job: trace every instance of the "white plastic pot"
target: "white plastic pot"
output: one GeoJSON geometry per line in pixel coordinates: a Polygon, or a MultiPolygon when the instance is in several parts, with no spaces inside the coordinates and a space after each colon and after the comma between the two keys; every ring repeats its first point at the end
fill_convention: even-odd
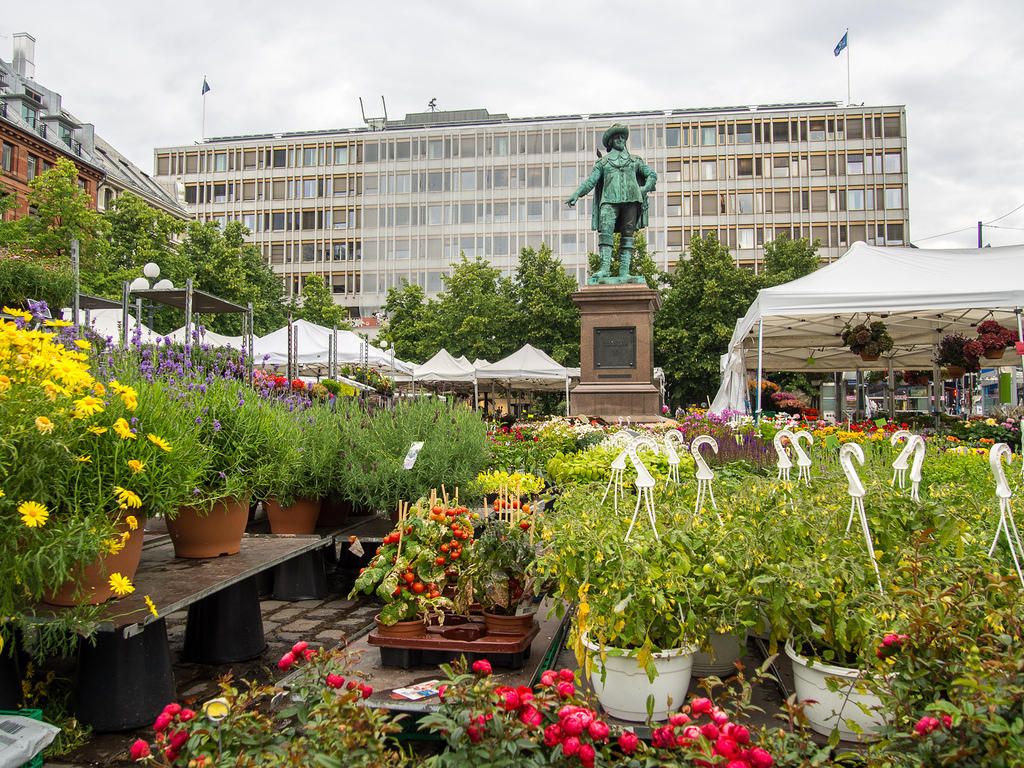
{"type": "Polygon", "coordinates": [[[606,712],[613,717],[632,722],[643,722],[647,720],[647,696],[654,696],[653,719],[660,720],[666,718],[670,707],[679,708],[684,704],[690,681],[693,658],[693,648],[670,649],[653,655],[652,660],[657,671],[654,681],[650,681],[644,668],[638,665],[635,650],[620,650],[605,648],[606,660],[602,662],[601,649],[583,637],[583,643],[593,657],[591,681],[599,701],[606,712]]]}
{"type": "Polygon", "coordinates": [[[730,675],[736,672],[735,662],[739,660],[745,649],[733,634],[713,633],[710,637],[711,652],[698,651],[694,653],[692,675],[699,678],[704,677],[730,675]]]}
{"type": "Polygon", "coordinates": [[[788,640],[784,649],[792,662],[797,699],[801,701],[814,700],[804,710],[812,730],[826,737],[837,728],[841,739],[853,741],[859,738],[877,739],[876,731],[884,724],[880,712],[881,700],[864,689],[860,672],[852,668],[834,666],[817,660],[813,662],[797,653],[788,640]],[[840,681],[840,685],[836,691],[830,690],[826,681],[831,678],[840,681]],[[855,722],[862,730],[861,734],[848,727],[847,721],[855,722]],[[868,708],[869,713],[865,713],[861,706],[868,708]]]}

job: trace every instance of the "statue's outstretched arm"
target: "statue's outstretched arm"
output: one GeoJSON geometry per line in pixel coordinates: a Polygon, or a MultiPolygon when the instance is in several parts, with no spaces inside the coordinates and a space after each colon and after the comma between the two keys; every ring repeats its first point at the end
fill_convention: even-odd
{"type": "Polygon", "coordinates": [[[569,199],[564,202],[571,207],[575,205],[579,198],[584,196],[594,189],[601,177],[601,168],[596,163],[589,177],[583,181],[569,199]]]}

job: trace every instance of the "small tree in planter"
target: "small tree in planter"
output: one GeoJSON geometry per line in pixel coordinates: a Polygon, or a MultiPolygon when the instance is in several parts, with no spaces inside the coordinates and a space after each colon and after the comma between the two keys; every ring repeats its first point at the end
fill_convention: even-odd
{"type": "Polygon", "coordinates": [[[957,378],[967,372],[978,372],[980,368],[978,356],[968,351],[967,346],[969,342],[967,338],[960,334],[949,334],[942,338],[937,347],[933,359],[935,363],[947,369],[952,377],[957,378]]]}
{"type": "Polygon", "coordinates": [[[530,600],[534,593],[534,576],[528,572],[535,559],[535,549],[530,540],[529,529],[532,521],[524,518],[521,524],[494,517],[489,520],[481,534],[474,544],[469,572],[472,581],[475,599],[480,603],[486,613],[515,616],[520,604],[530,600]]]}
{"type": "Polygon", "coordinates": [[[842,341],[854,354],[858,354],[866,361],[877,360],[882,353],[890,351],[893,347],[893,341],[884,322],[876,321],[869,324],[862,323],[855,326],[846,325],[842,333],[842,341]]]}

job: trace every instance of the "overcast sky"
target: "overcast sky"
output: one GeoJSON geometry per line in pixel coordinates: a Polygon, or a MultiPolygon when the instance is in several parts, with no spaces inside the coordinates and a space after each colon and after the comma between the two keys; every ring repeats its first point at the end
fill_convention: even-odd
{"type": "Polygon", "coordinates": [[[63,105],[147,172],[153,172],[153,147],[184,144],[201,138],[202,78],[208,78],[206,136],[217,136],[361,126],[360,95],[370,115],[378,115],[383,94],[390,118],[425,109],[433,97],[441,109],[483,108],[517,117],[626,110],[847,100],[847,58],[833,56],[833,48],[848,27],[853,103],[907,106],[911,236],[922,247],[975,247],[977,220],[994,223],[985,229],[985,242],[997,245],[1024,243],[1024,42],[1024,2],[1013,0],[902,2],[737,2],[522,0],[506,3],[460,0],[303,3],[121,0],[88,3],[54,0],[44,3],[9,3],[0,17],[0,58],[11,61],[11,33],[28,32],[36,38],[36,80],[63,95],[63,105]]]}

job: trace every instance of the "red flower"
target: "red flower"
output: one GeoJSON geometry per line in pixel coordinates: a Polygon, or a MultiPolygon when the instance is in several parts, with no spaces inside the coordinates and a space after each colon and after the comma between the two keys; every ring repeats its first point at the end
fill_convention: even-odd
{"type": "Polygon", "coordinates": [[[541,674],[540,681],[541,685],[546,686],[553,686],[557,678],[557,673],[553,670],[547,670],[541,674]]]}
{"type": "Polygon", "coordinates": [[[181,709],[179,719],[183,722],[187,722],[195,717],[195,713],[193,710],[186,708],[181,709]]]}
{"type": "Polygon", "coordinates": [[[595,764],[595,757],[596,753],[594,748],[592,745],[584,743],[580,745],[578,752],[578,756],[582,765],[586,768],[592,768],[595,764]]]}
{"type": "Polygon", "coordinates": [[[561,727],[557,724],[553,724],[546,727],[544,731],[544,742],[547,747],[552,747],[560,743],[563,737],[561,727]]]}
{"type": "Polygon", "coordinates": [[[291,652],[296,656],[303,653],[308,647],[308,643],[305,641],[300,641],[295,643],[292,647],[291,652]]]}
{"type": "Polygon", "coordinates": [[[295,661],[295,656],[290,650],[282,656],[278,663],[279,668],[286,671],[289,670],[292,665],[295,661]]]}
{"type": "Polygon", "coordinates": [[[490,675],[492,672],[492,668],[490,662],[484,658],[473,662],[472,669],[475,673],[483,675],[490,675]]]}
{"type": "Polygon", "coordinates": [[[155,732],[160,733],[166,729],[173,719],[172,715],[164,711],[156,719],[153,727],[155,732]]]}
{"type": "Polygon", "coordinates": [[[588,731],[592,739],[599,742],[607,739],[609,734],[609,726],[601,720],[595,720],[588,726],[588,731]]]}
{"type": "Polygon", "coordinates": [[[625,731],[618,737],[618,745],[622,752],[627,755],[632,754],[637,748],[639,740],[635,733],[631,731],[625,731]]]}
{"type": "Polygon", "coordinates": [[[748,761],[753,768],[772,768],[774,761],[772,755],[762,748],[758,747],[754,747],[748,752],[747,757],[748,761]]]}
{"type": "Polygon", "coordinates": [[[132,760],[138,760],[145,757],[149,757],[151,754],[149,743],[144,740],[138,739],[131,745],[130,754],[132,760]]]}
{"type": "Polygon", "coordinates": [[[694,714],[698,715],[711,712],[713,708],[713,704],[709,699],[702,697],[696,697],[691,702],[691,710],[694,714]]]}
{"type": "Polygon", "coordinates": [[[564,699],[567,698],[575,693],[575,688],[574,683],[563,681],[558,683],[557,687],[557,691],[560,697],[564,699]]]}
{"type": "Polygon", "coordinates": [[[575,674],[572,670],[567,668],[564,668],[558,672],[559,679],[566,682],[575,682],[575,674]]]}
{"type": "Polygon", "coordinates": [[[327,675],[325,682],[327,686],[335,689],[339,689],[343,687],[345,683],[345,680],[337,674],[332,673],[327,675]]]}
{"type": "Polygon", "coordinates": [[[571,756],[577,753],[580,749],[580,742],[578,738],[574,736],[568,736],[562,743],[562,747],[563,753],[567,756],[571,756]]]}
{"type": "Polygon", "coordinates": [[[169,715],[174,716],[181,712],[182,707],[178,704],[172,702],[164,707],[163,712],[169,715]]]}

